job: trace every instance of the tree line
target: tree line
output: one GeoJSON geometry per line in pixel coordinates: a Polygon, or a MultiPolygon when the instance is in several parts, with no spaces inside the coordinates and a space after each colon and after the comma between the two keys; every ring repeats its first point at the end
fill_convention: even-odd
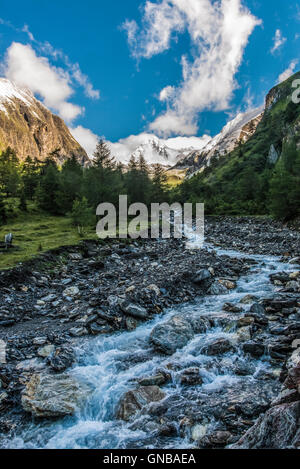
{"type": "Polygon", "coordinates": [[[164,202],[169,200],[169,191],[164,169],[161,165],[154,165],[150,169],[142,155],[137,160],[132,156],[126,169],[112,157],[109,147],[104,140],[99,140],[90,166],[83,168],[73,155],[59,167],[52,154],[43,162],[28,156],[24,162],[20,162],[14,150],[7,148],[0,156],[0,222],[5,223],[7,219],[5,204],[5,198],[15,197],[19,198],[19,206],[21,210],[26,211],[28,201],[34,201],[41,210],[53,215],[71,215],[77,224],[87,221],[91,215],[95,213],[97,205],[104,202],[111,202],[118,208],[119,195],[127,194],[129,203],[141,202],[147,205],[153,202],[164,202]]]}
{"type": "Polygon", "coordinates": [[[260,150],[258,139],[254,142],[256,148],[248,149],[247,144],[239,147],[230,154],[213,160],[211,164],[201,173],[185,181],[173,191],[172,197],[182,203],[187,202],[200,202],[205,204],[205,213],[212,215],[270,215],[280,220],[288,221],[300,216],[300,151],[297,147],[297,142],[295,138],[290,137],[281,141],[281,149],[278,145],[278,159],[276,163],[269,160],[268,153],[272,140],[267,141],[266,135],[263,142],[265,147],[260,150]]]}

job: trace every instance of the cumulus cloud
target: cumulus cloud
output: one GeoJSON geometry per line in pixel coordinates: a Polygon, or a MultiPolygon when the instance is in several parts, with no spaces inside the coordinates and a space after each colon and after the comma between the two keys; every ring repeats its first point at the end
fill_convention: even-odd
{"type": "Polygon", "coordinates": [[[124,26],[128,33],[128,41],[133,54],[137,58],[149,58],[170,48],[174,34],[182,32],[187,29],[190,36],[193,49],[197,51],[194,58],[190,60],[186,56],[182,57],[182,83],[176,88],[167,85],[160,93],[160,99],[166,101],[167,110],[150,124],[150,129],[166,137],[172,134],[189,135],[196,133],[198,113],[205,109],[224,110],[228,108],[233,92],[237,85],[234,78],[240,66],[248,40],[255,27],[261,23],[248,9],[241,4],[241,0],[223,0],[219,1],[205,0],[162,0],[156,3],[146,1],[144,6],[142,24],[140,28],[132,22],[128,22],[124,26]],[[167,93],[172,89],[172,93],[167,93]]]}
{"type": "Polygon", "coordinates": [[[170,99],[173,94],[175,90],[176,89],[172,86],[168,86],[164,88],[163,88],[160,93],[159,98],[160,101],[166,101],[170,99]]]}
{"type": "Polygon", "coordinates": [[[99,137],[89,129],[85,128],[81,126],[78,126],[74,128],[70,127],[70,131],[79,144],[85,149],[87,153],[90,158],[92,157],[96,147],[99,137]]]}
{"type": "MultiPolygon", "coordinates": [[[[60,49],[55,49],[48,41],[42,43],[33,39],[33,40],[37,47],[40,52],[52,57],[55,60],[61,60],[65,67],[65,72],[68,74],[70,82],[75,82],[83,88],[86,96],[93,99],[100,99],[100,91],[95,89],[94,88],[87,75],[82,72],[78,63],[73,64],[70,60],[68,56],[60,49]]],[[[31,35],[30,31],[26,32],[31,35]]]]}
{"type": "Polygon", "coordinates": [[[296,67],[299,61],[296,59],[294,59],[290,64],[288,68],[281,73],[278,78],[278,83],[280,83],[286,80],[294,74],[295,70],[296,67]]]}
{"type": "Polygon", "coordinates": [[[45,105],[57,111],[62,118],[71,121],[79,115],[83,113],[84,109],[67,101],[73,93],[73,91],[70,85],[68,76],[62,69],[51,66],[47,58],[43,57],[38,57],[31,46],[14,42],[8,49],[6,55],[5,72],[5,76],[12,81],[22,86],[29,88],[34,94],[38,94],[42,98],[45,105]]]}
{"type": "Polygon", "coordinates": [[[177,31],[180,32],[184,30],[185,22],[182,13],[178,8],[174,8],[174,5],[172,1],[164,0],[159,4],[153,3],[147,0],[144,9],[143,23],[141,31],[135,21],[125,21],[123,27],[127,32],[128,40],[133,56],[137,58],[142,57],[150,58],[154,55],[162,52],[170,47],[171,38],[173,33],[177,31]]]}
{"type": "Polygon", "coordinates": [[[285,37],[284,38],[280,29],[277,29],[273,40],[274,42],[273,46],[271,50],[272,55],[273,54],[285,43],[287,39],[285,37]]]}
{"type": "Polygon", "coordinates": [[[0,18],[0,25],[4,25],[10,27],[16,32],[22,32],[26,34],[29,40],[34,47],[37,53],[46,55],[46,56],[50,57],[56,61],[60,60],[63,66],[65,75],[67,76],[70,83],[78,85],[83,88],[85,94],[88,98],[95,99],[100,99],[100,91],[94,88],[87,75],[82,72],[78,63],[72,63],[68,56],[60,49],[55,49],[48,41],[42,42],[38,41],[30,30],[28,25],[26,24],[20,29],[17,28],[9,22],[6,21],[0,18]]]}

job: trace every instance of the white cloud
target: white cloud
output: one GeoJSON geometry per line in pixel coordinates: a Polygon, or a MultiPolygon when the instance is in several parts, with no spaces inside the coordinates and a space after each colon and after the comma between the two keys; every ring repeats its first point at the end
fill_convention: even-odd
{"type": "Polygon", "coordinates": [[[149,129],[157,133],[162,136],[167,137],[173,134],[182,135],[196,135],[198,128],[197,124],[195,121],[195,111],[190,111],[186,106],[184,110],[184,108],[181,106],[174,110],[169,109],[163,114],[157,117],[153,122],[149,124],[149,129]]]}
{"type": "Polygon", "coordinates": [[[143,26],[142,31],[139,31],[139,27],[135,21],[127,21],[123,24],[123,28],[127,31],[128,41],[132,51],[133,56],[137,58],[142,57],[150,58],[154,55],[162,52],[170,47],[172,33],[176,31],[183,31],[185,26],[185,22],[181,11],[172,5],[173,1],[164,0],[158,5],[147,0],[144,9],[143,26]]]}
{"type": "Polygon", "coordinates": [[[100,99],[100,91],[93,88],[93,86],[90,81],[87,75],[82,72],[78,63],[73,64],[68,57],[62,50],[56,49],[48,42],[42,43],[34,40],[35,43],[40,52],[52,57],[56,60],[61,60],[66,68],[66,72],[69,76],[69,80],[75,82],[81,86],[84,90],[86,96],[93,99],[100,99]]]}
{"type": "Polygon", "coordinates": [[[28,25],[26,24],[25,24],[22,29],[22,33],[23,32],[27,34],[30,41],[35,41],[35,39],[33,35],[29,29],[28,25]]]}
{"type": "Polygon", "coordinates": [[[168,86],[164,88],[163,88],[160,93],[159,98],[160,101],[166,101],[171,98],[175,90],[176,89],[172,86],[168,86]]]}
{"type": "Polygon", "coordinates": [[[170,138],[166,140],[166,145],[170,148],[174,149],[179,150],[187,148],[192,148],[196,150],[199,150],[203,148],[211,139],[211,137],[207,135],[203,135],[202,137],[180,137],[170,138]]]}
{"type": "Polygon", "coordinates": [[[70,128],[70,131],[74,137],[78,142],[86,151],[89,157],[92,157],[94,152],[95,151],[98,140],[99,137],[90,130],[81,126],[78,126],[74,128],[70,128]]]}
{"type": "Polygon", "coordinates": [[[65,70],[65,74],[68,75],[70,82],[76,83],[84,89],[84,92],[87,97],[93,99],[100,99],[100,91],[94,88],[87,75],[82,72],[78,63],[73,64],[68,57],[62,50],[56,49],[47,41],[43,42],[38,41],[30,30],[28,25],[25,23],[21,30],[17,28],[10,23],[0,18],[0,25],[4,25],[13,29],[17,33],[21,32],[25,33],[37,52],[53,58],[55,60],[61,60],[63,64],[65,70]]]}
{"type": "Polygon", "coordinates": [[[271,53],[273,54],[285,43],[287,39],[286,38],[282,36],[282,33],[280,29],[277,29],[275,35],[273,39],[274,43],[273,48],[272,46],[271,53]]]}
{"type": "Polygon", "coordinates": [[[240,0],[222,0],[217,2],[212,0],[162,0],[156,4],[147,0],[145,4],[141,30],[136,24],[126,28],[128,32],[128,41],[134,56],[149,58],[170,48],[173,33],[183,32],[187,28],[191,39],[193,49],[197,51],[196,57],[190,61],[186,56],[182,57],[182,72],[183,78],[181,84],[167,96],[165,90],[170,90],[170,85],[162,90],[162,96],[167,102],[167,110],[150,125],[151,130],[165,136],[175,133],[182,135],[193,135],[197,130],[197,121],[198,113],[205,109],[224,110],[228,108],[232,94],[237,85],[234,78],[242,61],[243,53],[253,29],[262,22],[254,17],[249,10],[242,5],[240,0]]]}
{"type": "Polygon", "coordinates": [[[288,68],[283,72],[279,75],[278,79],[278,83],[280,83],[286,80],[294,74],[295,70],[296,67],[299,61],[297,60],[299,59],[294,59],[290,64],[288,68]]]}
{"type": "Polygon", "coordinates": [[[73,93],[68,76],[62,69],[51,66],[47,58],[43,57],[38,57],[30,45],[25,45],[14,42],[8,49],[6,54],[5,71],[5,76],[12,81],[20,85],[28,88],[35,94],[41,96],[45,105],[58,112],[61,117],[67,121],[71,121],[84,112],[84,109],[67,101],[73,93]]]}

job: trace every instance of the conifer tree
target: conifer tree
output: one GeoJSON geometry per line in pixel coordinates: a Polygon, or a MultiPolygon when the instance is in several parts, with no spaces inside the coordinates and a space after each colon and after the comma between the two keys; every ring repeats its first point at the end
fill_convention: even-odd
{"type": "Polygon", "coordinates": [[[60,178],[59,171],[55,163],[53,161],[51,164],[47,164],[43,169],[43,173],[40,179],[40,182],[36,192],[36,199],[38,204],[40,208],[50,213],[55,214],[60,214],[60,208],[57,199],[60,188],[60,178]]]}
{"type": "Polygon", "coordinates": [[[7,217],[5,205],[3,196],[2,196],[0,192],[0,225],[2,225],[6,223],[7,219],[7,217]]]}
{"type": "Polygon", "coordinates": [[[166,176],[164,168],[159,164],[155,164],[154,167],[153,173],[152,184],[151,203],[157,203],[166,202],[168,198],[167,189],[167,176],[166,176]]]}
{"type": "Polygon", "coordinates": [[[96,149],[93,156],[93,166],[98,167],[96,168],[114,169],[116,165],[114,158],[111,156],[111,152],[106,142],[102,139],[100,139],[97,144],[96,149]]]}

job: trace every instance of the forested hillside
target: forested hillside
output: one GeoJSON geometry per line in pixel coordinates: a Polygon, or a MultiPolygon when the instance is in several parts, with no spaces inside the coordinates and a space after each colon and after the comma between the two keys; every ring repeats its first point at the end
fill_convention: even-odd
{"type": "Polygon", "coordinates": [[[229,154],[212,161],[211,165],[202,172],[187,180],[175,190],[174,198],[182,202],[189,201],[205,202],[207,214],[271,214],[278,218],[285,219],[292,218],[300,214],[299,204],[300,198],[300,105],[293,102],[291,98],[295,89],[291,87],[294,80],[300,78],[299,72],[288,80],[272,89],[267,97],[265,113],[255,133],[245,144],[241,145],[229,154]]]}

